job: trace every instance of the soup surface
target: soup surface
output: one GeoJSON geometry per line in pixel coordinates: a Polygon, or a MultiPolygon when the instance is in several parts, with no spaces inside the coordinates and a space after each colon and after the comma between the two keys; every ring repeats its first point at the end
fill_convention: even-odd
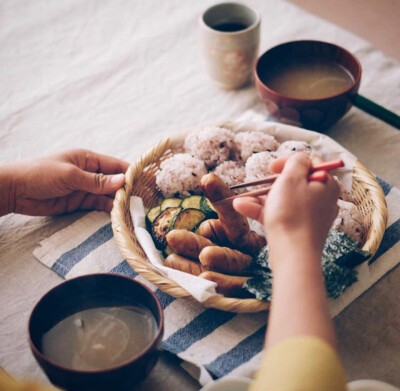
{"type": "Polygon", "coordinates": [[[157,332],[157,323],[151,311],[145,307],[128,306],[124,307],[99,307],[78,312],[64,319],[42,336],[42,351],[44,355],[57,364],[76,370],[99,370],[117,366],[133,358],[152,342],[157,332]]]}
{"type": "Polygon", "coordinates": [[[343,67],[337,63],[317,58],[308,58],[306,59],[298,59],[295,61],[281,64],[273,69],[266,70],[260,75],[263,82],[271,89],[284,95],[296,98],[305,99],[315,99],[327,97],[340,93],[347,89],[354,81],[352,75],[343,67]]]}
{"type": "Polygon", "coordinates": [[[245,29],[249,26],[246,26],[245,24],[233,22],[229,22],[225,23],[222,23],[212,26],[215,30],[226,32],[231,32],[240,31],[245,29]]]}

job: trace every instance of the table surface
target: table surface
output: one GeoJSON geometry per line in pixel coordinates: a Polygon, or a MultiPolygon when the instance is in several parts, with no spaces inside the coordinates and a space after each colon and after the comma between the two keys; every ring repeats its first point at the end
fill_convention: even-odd
{"type": "MultiPolygon", "coordinates": [[[[81,3],[72,0],[59,3],[11,1],[3,1],[3,21],[0,25],[0,41],[4,48],[0,62],[0,149],[0,163],[43,154],[68,147],[82,146],[128,159],[133,159],[177,126],[238,117],[244,110],[257,106],[257,98],[252,86],[243,91],[227,93],[216,89],[208,80],[201,67],[190,65],[197,47],[191,52],[192,38],[188,37],[187,30],[194,34],[197,15],[210,1],[197,4],[177,0],[162,4],[150,0],[145,7],[134,2],[132,11],[121,16],[121,29],[131,29],[130,43],[136,49],[126,52],[126,46],[107,33],[114,9],[109,4],[81,3]],[[91,18],[100,18],[105,24],[94,33],[88,27],[91,18]],[[168,57],[168,51],[154,50],[154,46],[162,47],[166,41],[174,57],[168,57]],[[162,23],[152,16],[156,14],[175,15],[162,23]],[[162,68],[167,60],[173,64],[169,73],[162,68]],[[102,51],[86,51],[87,47],[105,47],[102,51]],[[199,73],[196,82],[190,81],[194,70],[199,73]],[[38,53],[49,58],[45,62],[37,60],[38,53]],[[145,66],[151,60],[154,67],[145,66]],[[192,96],[192,101],[180,98],[192,96]],[[80,66],[92,61],[94,65],[80,66]]],[[[0,306],[2,314],[0,325],[1,367],[18,376],[46,379],[32,357],[27,344],[26,325],[30,311],[35,303],[47,290],[61,282],[61,278],[35,260],[32,253],[38,242],[74,221],[80,216],[76,214],[56,219],[7,216],[0,219],[0,306]]],[[[400,303],[400,267],[396,267],[334,319],[340,350],[350,380],[362,378],[375,378],[400,386],[400,303]]],[[[290,0],[368,40],[386,53],[400,59],[400,26],[397,0],[346,1],[290,0]]],[[[400,188],[399,167],[400,133],[389,126],[379,124],[379,134],[365,126],[362,141],[354,126],[367,119],[366,114],[351,112],[327,133],[349,149],[374,172],[400,188]]],[[[300,12],[303,21],[308,20],[316,30],[306,35],[347,43],[361,56],[372,49],[352,37],[336,35],[331,27],[319,27],[320,22],[281,2],[245,1],[261,11],[263,22],[262,50],[281,40],[292,39],[302,31],[296,19],[300,12]],[[282,32],[269,31],[268,26],[273,24],[272,9],[284,13],[282,32]]],[[[164,353],[155,369],[137,389],[198,390],[200,385],[181,369],[176,358],[164,353]]],[[[378,97],[369,79],[367,66],[365,91],[372,98],[378,97]]],[[[381,103],[399,111],[399,106],[387,100],[381,103]]],[[[122,1],[118,1],[119,6],[128,6],[122,1]]]]}

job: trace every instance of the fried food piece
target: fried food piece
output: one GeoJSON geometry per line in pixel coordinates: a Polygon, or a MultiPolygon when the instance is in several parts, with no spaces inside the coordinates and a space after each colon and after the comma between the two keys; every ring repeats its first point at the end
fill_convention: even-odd
{"type": "Polygon", "coordinates": [[[227,247],[212,246],[210,247],[205,247],[201,252],[199,258],[201,265],[209,270],[230,274],[237,275],[242,274],[252,261],[252,257],[241,252],[227,247]]]}
{"type": "MultiPolygon", "coordinates": [[[[221,227],[218,226],[219,223],[209,223],[213,225],[209,227],[205,225],[198,232],[204,232],[206,237],[211,238],[207,236],[206,227],[214,236],[214,232],[220,238],[224,237],[220,232],[223,230],[227,239],[234,247],[239,249],[248,254],[255,255],[265,246],[266,242],[265,238],[250,230],[248,222],[246,217],[236,212],[230,202],[222,203],[216,203],[220,200],[234,195],[227,185],[214,173],[210,173],[202,177],[201,186],[207,197],[210,200],[218,214],[221,227]]],[[[217,243],[227,245],[219,240],[216,240],[217,243]]]]}
{"type": "Polygon", "coordinates": [[[167,242],[170,247],[176,253],[183,256],[198,260],[200,252],[202,251],[202,249],[208,246],[214,246],[215,244],[211,241],[204,237],[189,231],[182,229],[174,229],[167,234],[166,237],[167,242]]]}
{"type": "Polygon", "coordinates": [[[198,228],[196,232],[200,235],[221,246],[226,246],[230,244],[222,225],[221,221],[218,219],[210,219],[202,222],[198,228]]]}
{"type": "Polygon", "coordinates": [[[203,272],[208,270],[208,268],[203,266],[199,263],[184,257],[174,253],[168,256],[165,260],[164,265],[171,268],[197,276],[203,272]]]}
{"type": "Polygon", "coordinates": [[[235,247],[245,253],[253,255],[253,256],[257,255],[266,244],[266,239],[262,236],[253,231],[248,232],[243,239],[243,240],[236,243],[231,243],[228,239],[223,226],[219,219],[212,219],[202,222],[196,232],[200,235],[204,237],[221,246],[235,247]]]}
{"type": "Polygon", "coordinates": [[[265,237],[262,236],[253,231],[251,231],[243,237],[243,241],[238,243],[237,248],[244,252],[253,256],[258,255],[262,248],[266,245],[266,241],[265,237]]]}
{"type": "Polygon", "coordinates": [[[234,192],[224,183],[220,177],[213,173],[208,174],[203,176],[201,180],[201,187],[207,197],[213,205],[218,215],[224,230],[229,241],[234,244],[237,243],[245,237],[250,231],[249,225],[246,217],[245,217],[234,210],[232,203],[228,202],[220,204],[216,202],[225,198],[233,196],[234,192]]]}
{"type": "Polygon", "coordinates": [[[252,277],[234,276],[229,276],[224,274],[211,271],[207,271],[200,274],[199,277],[218,283],[217,284],[216,292],[228,297],[235,297],[240,298],[249,297],[252,295],[242,287],[245,282],[252,277]]]}

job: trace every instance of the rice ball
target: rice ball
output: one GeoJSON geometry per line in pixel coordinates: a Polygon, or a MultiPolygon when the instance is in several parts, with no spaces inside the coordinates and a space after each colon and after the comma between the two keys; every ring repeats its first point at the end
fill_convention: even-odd
{"type": "Polygon", "coordinates": [[[195,131],[194,131],[187,135],[184,144],[185,151],[198,159],[203,161],[208,169],[211,169],[229,159],[231,155],[233,155],[235,150],[234,135],[232,131],[219,127],[202,127],[195,131]]]}
{"type": "Polygon", "coordinates": [[[338,215],[333,223],[332,228],[345,233],[353,239],[359,243],[362,241],[364,229],[363,226],[363,217],[357,208],[355,204],[339,199],[338,202],[339,210],[338,215]]]}
{"type": "MultiPolygon", "coordinates": [[[[215,168],[214,173],[218,175],[229,187],[238,184],[243,183],[245,179],[246,174],[244,165],[240,164],[241,163],[234,161],[230,160],[222,163],[215,168]]],[[[239,189],[234,192],[239,193],[246,191],[246,189],[239,189]]]]}
{"type": "Polygon", "coordinates": [[[186,196],[191,194],[200,192],[200,183],[202,176],[206,174],[207,172],[204,162],[186,153],[182,153],[180,154],[176,154],[161,163],[160,168],[156,175],[156,184],[162,192],[165,197],[171,197],[179,195],[186,196]]]}
{"type": "MultiPolygon", "coordinates": [[[[276,152],[265,151],[265,152],[256,153],[249,157],[246,163],[245,167],[245,171],[246,175],[245,180],[246,182],[251,181],[255,181],[267,177],[273,173],[269,170],[269,163],[273,160],[277,158],[276,152]]],[[[252,187],[253,190],[257,188],[265,187],[265,185],[261,185],[257,187],[252,187]]]]}
{"type": "Polygon", "coordinates": [[[267,151],[276,151],[279,146],[279,144],[274,137],[260,131],[253,131],[251,132],[240,132],[235,135],[236,153],[236,159],[246,162],[249,157],[254,153],[262,152],[267,151]]]}
{"type": "Polygon", "coordinates": [[[311,146],[307,143],[303,141],[289,140],[291,141],[286,141],[281,144],[280,145],[276,152],[279,157],[283,157],[292,155],[297,152],[302,152],[311,155],[312,151],[312,150],[311,146]]]}
{"type": "Polygon", "coordinates": [[[339,198],[345,201],[350,202],[354,202],[353,196],[352,196],[351,192],[347,191],[345,187],[338,177],[337,176],[333,176],[339,187],[340,193],[339,198]]]}

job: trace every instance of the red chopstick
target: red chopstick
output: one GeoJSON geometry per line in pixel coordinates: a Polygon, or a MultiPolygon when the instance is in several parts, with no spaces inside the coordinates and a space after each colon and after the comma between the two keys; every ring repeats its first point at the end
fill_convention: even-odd
{"type": "MultiPolygon", "coordinates": [[[[309,180],[316,181],[322,181],[326,180],[326,171],[329,171],[343,167],[344,163],[341,159],[337,159],[319,164],[311,167],[310,171],[309,180]]],[[[272,185],[261,189],[248,192],[225,198],[214,203],[218,204],[228,202],[230,202],[236,198],[249,197],[253,197],[265,195],[272,189],[272,185]]],[[[257,181],[244,183],[239,185],[232,186],[231,189],[236,189],[249,186],[253,186],[261,184],[272,183],[278,178],[279,174],[275,174],[265,178],[257,181]]]]}
{"type": "MultiPolygon", "coordinates": [[[[321,174],[316,174],[317,172],[324,171],[328,171],[344,167],[344,162],[340,158],[335,160],[329,161],[313,166],[311,166],[310,170],[311,174],[309,178],[311,180],[323,180],[321,174]]],[[[270,176],[256,181],[248,182],[236,185],[229,187],[233,190],[236,189],[269,183],[273,182],[278,178],[279,174],[274,174],[270,176]]]]}

